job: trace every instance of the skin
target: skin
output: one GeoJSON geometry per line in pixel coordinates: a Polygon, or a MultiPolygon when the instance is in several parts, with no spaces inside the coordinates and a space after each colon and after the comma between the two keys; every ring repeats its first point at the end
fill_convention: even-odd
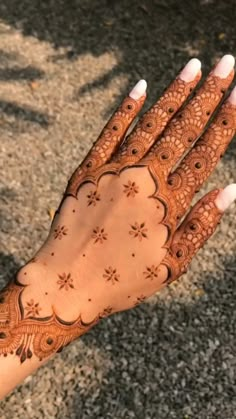
{"type": "Polygon", "coordinates": [[[140,120],[127,137],[126,132],[142,108],[146,97],[146,84],[141,80],[126,98],[107,124],[89,153],[70,179],[46,240],[32,260],[22,267],[13,279],[0,294],[0,364],[1,372],[0,397],[4,396],[27,376],[72,341],[85,333],[103,318],[116,312],[126,310],[136,306],[153,294],[182,275],[197,252],[213,233],[225,210],[236,197],[236,185],[230,185],[223,190],[217,189],[208,193],[189,211],[192,198],[211,173],[233,137],[236,129],[236,89],[221,106],[217,115],[205,131],[207,123],[229,87],[234,76],[234,60],[232,56],[225,56],[208,76],[202,86],[183,108],[201,78],[200,61],[192,59],[155,104],[140,120]]]}

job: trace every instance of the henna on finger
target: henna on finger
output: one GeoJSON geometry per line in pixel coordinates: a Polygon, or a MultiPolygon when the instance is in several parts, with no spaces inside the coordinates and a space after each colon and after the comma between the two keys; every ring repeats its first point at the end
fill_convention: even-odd
{"type": "Polygon", "coordinates": [[[168,284],[179,278],[183,274],[185,273],[192,259],[197,252],[204,244],[214,232],[223,214],[223,213],[217,206],[215,202],[220,190],[214,190],[202,198],[193,208],[173,237],[173,241],[166,256],[160,264],[163,265],[167,268],[168,275],[164,282],[168,284]]]}
{"type": "Polygon", "coordinates": [[[223,155],[234,136],[236,131],[236,88],[234,88],[229,98],[223,105],[220,111],[203,136],[198,141],[173,174],[169,178],[169,187],[175,197],[178,215],[181,218],[188,207],[195,193],[210,175],[220,159],[223,155]]]}
{"type": "MultiPolygon", "coordinates": [[[[55,220],[47,239],[34,258],[19,271],[16,278],[0,296],[0,355],[6,356],[13,355],[18,357],[22,363],[33,356],[44,360],[87,331],[101,319],[115,312],[125,310],[139,304],[163,286],[177,278],[185,271],[193,256],[213,232],[229,200],[226,191],[213,191],[201,200],[193,209],[179,228],[179,217],[187,208],[188,196],[180,200],[183,184],[185,191],[189,186],[189,179],[184,170],[184,166],[180,166],[173,176],[167,179],[163,164],[158,159],[148,160],[142,159],[131,164],[127,153],[122,164],[115,162],[107,163],[120,140],[116,137],[103,156],[105,160],[102,165],[99,155],[94,166],[88,167],[83,174],[74,174],[60,206],[61,210],[55,220]]],[[[200,146],[201,156],[207,155],[215,165],[219,152],[223,152],[235,129],[236,106],[225,104],[215,122],[215,128],[208,132],[207,141],[199,141],[189,155],[193,157],[200,146]]],[[[195,176],[195,170],[200,170],[199,161],[194,161],[190,168],[192,173],[189,197],[210,171],[204,168],[201,176],[195,176]]],[[[171,147],[167,147],[161,155],[161,161],[176,160],[171,147]]],[[[236,187],[231,197],[236,197],[236,187]]],[[[214,84],[208,82],[211,88],[214,84]]]]}
{"type": "Polygon", "coordinates": [[[95,171],[109,160],[114,152],[115,152],[118,146],[122,141],[129,127],[141,109],[146,99],[146,82],[142,80],[132,89],[129,96],[125,98],[114,114],[112,116],[102,131],[100,135],[83,161],[79,167],[75,170],[68,183],[65,195],[69,195],[76,196],[79,185],[84,181],[85,177],[92,178],[95,171]]]}
{"type": "Polygon", "coordinates": [[[201,77],[201,64],[199,60],[195,59],[191,59],[177,77],[165,91],[161,97],[142,117],[132,132],[125,140],[114,156],[112,157],[111,162],[119,163],[120,167],[135,163],[141,159],[155,142],[171,119],[181,107],[198,83],[201,77]]]}
{"type": "Polygon", "coordinates": [[[194,97],[189,102],[173,119],[168,126],[160,140],[154,144],[144,159],[144,162],[150,162],[154,160],[158,161],[158,166],[162,171],[166,179],[176,165],[183,156],[193,145],[196,140],[201,134],[203,130],[223,96],[224,93],[232,81],[234,76],[234,60],[232,56],[225,55],[222,59],[211,72],[200,89],[196,93],[194,97]]]}

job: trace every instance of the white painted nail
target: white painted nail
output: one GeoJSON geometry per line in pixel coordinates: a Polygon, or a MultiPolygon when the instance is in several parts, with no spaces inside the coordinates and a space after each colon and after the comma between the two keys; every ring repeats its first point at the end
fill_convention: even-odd
{"type": "Polygon", "coordinates": [[[221,190],[218,195],[215,201],[216,206],[217,206],[220,211],[225,211],[236,199],[236,184],[231,184],[227,186],[226,185],[225,189],[221,190]]]}
{"type": "Polygon", "coordinates": [[[135,100],[137,100],[141,98],[146,92],[147,86],[147,82],[144,80],[142,79],[133,87],[134,88],[130,91],[129,96],[135,100]]]}
{"type": "Polygon", "coordinates": [[[199,72],[201,68],[201,62],[196,58],[192,58],[186,65],[180,73],[179,76],[180,79],[186,82],[190,82],[193,81],[199,72]]]}
{"type": "Polygon", "coordinates": [[[235,63],[235,60],[233,56],[228,54],[226,55],[224,55],[218,63],[213,71],[213,74],[221,78],[226,78],[230,73],[234,67],[235,63]]]}
{"type": "Polygon", "coordinates": [[[228,100],[231,104],[236,105],[236,86],[235,86],[232,91],[228,98],[228,100]]]}

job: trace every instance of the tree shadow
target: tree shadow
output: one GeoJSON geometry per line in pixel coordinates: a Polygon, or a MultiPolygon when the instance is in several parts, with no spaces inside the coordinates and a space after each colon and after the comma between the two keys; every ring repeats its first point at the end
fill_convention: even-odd
{"type": "MultiPolygon", "coordinates": [[[[32,36],[40,40],[50,43],[55,49],[55,55],[48,60],[74,60],[79,56],[89,53],[96,57],[112,52],[116,57],[117,63],[115,67],[102,76],[91,82],[85,82],[75,95],[75,99],[97,88],[104,89],[115,77],[125,75],[131,85],[140,78],[146,78],[151,86],[156,86],[149,92],[148,105],[156,99],[166,85],[171,81],[183,64],[192,56],[198,56],[204,63],[204,72],[208,72],[214,61],[223,54],[230,52],[236,55],[236,34],[234,28],[236,14],[235,1],[231,0],[224,2],[218,2],[214,0],[196,0],[189,2],[177,2],[173,0],[130,0],[128,4],[125,0],[109,2],[108,0],[70,0],[24,0],[20,2],[16,0],[2,0],[0,4],[0,19],[20,31],[26,36],[32,36]],[[67,50],[63,53],[59,50],[62,46],[67,50]]],[[[24,71],[18,75],[13,70],[7,75],[3,73],[2,77],[23,77],[24,71]]],[[[108,104],[108,115],[115,104],[108,104]]],[[[29,68],[28,77],[33,77],[29,68]]]]}
{"type": "Polygon", "coordinates": [[[34,110],[26,105],[22,106],[21,106],[16,103],[8,101],[0,100],[0,112],[3,114],[10,116],[14,116],[16,120],[27,121],[38,124],[44,128],[48,127],[49,123],[49,117],[45,114],[38,111],[34,110]]]}
{"type": "Polygon", "coordinates": [[[104,378],[96,398],[91,402],[91,392],[82,395],[78,386],[74,396],[74,403],[68,413],[68,418],[77,412],[76,418],[117,418],[159,418],[181,418],[185,417],[203,419],[207,417],[230,419],[235,411],[235,374],[232,370],[235,365],[236,278],[236,260],[226,258],[223,263],[224,269],[222,273],[218,271],[205,277],[204,282],[204,295],[191,304],[172,301],[170,305],[158,298],[154,305],[145,304],[133,310],[118,314],[103,321],[82,338],[88,347],[99,347],[110,359],[112,366],[104,378]]]}
{"type": "MultiPolygon", "coordinates": [[[[49,119],[47,115],[32,108],[26,105],[22,106],[13,101],[1,100],[0,98],[0,110],[1,118],[0,131],[4,132],[7,128],[9,131],[18,132],[24,130],[24,122],[29,122],[40,125],[43,128],[47,128],[49,124],[49,119]]],[[[21,66],[21,59],[20,55],[16,53],[12,53],[0,50],[0,82],[25,82],[23,81],[31,82],[43,78],[44,72],[32,66],[21,66]]]]}
{"type": "MultiPolygon", "coordinates": [[[[235,354],[236,290],[236,258],[226,258],[218,262],[222,268],[210,274],[205,274],[202,293],[189,303],[172,299],[169,302],[157,295],[156,300],[151,303],[146,303],[132,310],[117,314],[105,319],[87,334],[81,337],[84,346],[82,360],[78,342],[69,347],[61,356],[67,358],[67,351],[73,352],[70,368],[86,359],[86,351],[97,350],[107,359],[107,367],[98,388],[91,388],[87,375],[88,388],[81,391],[80,384],[84,381],[83,368],[73,384],[73,393],[70,389],[62,408],[55,417],[59,419],[72,418],[76,419],[123,418],[147,419],[192,418],[232,419],[235,408],[235,354]]],[[[0,253],[0,271],[5,281],[0,280],[2,287],[10,279],[20,267],[13,256],[0,253]]],[[[25,389],[25,396],[34,398],[34,387],[38,380],[42,379],[48,368],[55,372],[57,363],[55,359],[49,364],[41,368],[41,376],[35,376],[32,381],[18,388],[19,394],[25,389]]],[[[5,399],[5,409],[12,400],[14,394],[5,399]]],[[[60,388],[60,382],[57,376],[57,387],[60,388]]],[[[63,384],[64,392],[67,386],[63,384]]]]}
{"type": "MultiPolygon", "coordinates": [[[[177,2],[173,0],[130,0],[128,6],[125,0],[109,2],[105,0],[85,1],[71,0],[68,4],[67,0],[24,0],[23,3],[16,0],[3,0],[0,5],[0,16],[3,21],[22,31],[24,35],[36,37],[41,40],[51,43],[55,48],[64,47],[69,48],[64,58],[73,60],[79,55],[89,53],[95,56],[99,56],[107,52],[113,51],[117,53],[118,63],[116,74],[121,73],[128,75],[131,80],[147,75],[153,86],[153,78],[165,85],[167,80],[173,77],[173,67],[180,65],[190,56],[200,55],[206,66],[212,65],[211,60],[217,55],[230,51],[234,54],[236,37],[234,29],[235,13],[235,7],[234,0],[224,2],[197,0],[190,2],[177,2]]],[[[104,86],[109,80],[109,76],[96,81],[95,85],[104,86]]],[[[87,83],[87,90],[92,89],[94,84],[87,83]]]]}
{"type": "Polygon", "coordinates": [[[10,254],[6,254],[2,252],[0,252],[0,289],[4,287],[8,282],[12,280],[12,279],[16,273],[20,268],[20,264],[17,261],[14,256],[10,254]]]}

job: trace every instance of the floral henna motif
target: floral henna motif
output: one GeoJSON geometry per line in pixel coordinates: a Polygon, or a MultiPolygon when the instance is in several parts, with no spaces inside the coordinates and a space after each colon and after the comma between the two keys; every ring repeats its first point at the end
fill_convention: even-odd
{"type": "Polygon", "coordinates": [[[134,238],[138,238],[140,242],[144,238],[148,238],[147,234],[146,234],[148,230],[145,227],[145,222],[144,222],[140,224],[139,225],[136,221],[133,226],[132,224],[131,227],[133,229],[129,231],[129,234],[133,236],[134,238]]]}
{"type": "Polygon", "coordinates": [[[88,201],[88,206],[92,205],[95,206],[96,206],[97,202],[100,201],[100,193],[99,195],[97,191],[92,191],[87,195],[88,201]]]}
{"type": "Polygon", "coordinates": [[[62,275],[58,274],[59,279],[60,278],[56,283],[60,285],[59,289],[65,289],[67,292],[70,288],[72,289],[74,288],[73,281],[73,280],[70,273],[69,274],[63,273],[62,275]]]}
{"type": "Polygon", "coordinates": [[[92,238],[96,239],[94,240],[94,244],[95,243],[99,242],[101,245],[106,239],[107,241],[107,233],[104,232],[104,228],[102,228],[96,227],[93,231],[92,238]]]}
{"type": "Polygon", "coordinates": [[[106,269],[105,270],[105,274],[104,272],[103,276],[106,280],[111,282],[114,286],[115,282],[119,282],[120,275],[118,274],[116,269],[115,269],[110,266],[106,269]]]}
{"type": "Polygon", "coordinates": [[[146,271],[143,272],[144,275],[146,279],[148,279],[152,280],[157,278],[158,276],[158,274],[160,270],[161,269],[157,266],[152,265],[151,267],[146,267],[146,271]]]}
{"type": "MultiPolygon", "coordinates": [[[[221,216],[214,203],[218,190],[207,197],[177,230],[181,212],[176,203],[178,195],[185,205],[194,192],[208,175],[219,158],[218,152],[221,146],[214,136],[207,140],[207,146],[200,143],[200,147],[193,147],[194,152],[200,153],[201,160],[195,162],[195,155],[190,154],[190,160],[185,160],[184,165],[179,165],[179,171],[172,172],[176,162],[192,144],[220,99],[230,80],[209,77],[206,82],[209,87],[197,94],[191,105],[192,109],[187,105],[183,113],[174,118],[165,133],[161,134],[169,115],[170,119],[183,103],[196,80],[191,83],[176,81],[171,85],[171,89],[160,100],[158,106],[154,106],[140,121],[136,134],[124,143],[122,158],[112,161],[113,154],[123,139],[130,122],[134,119],[145,98],[141,98],[139,102],[127,98],[106,127],[84,162],[73,174],[63,198],[61,205],[68,195],[76,198],[80,188],[85,182],[91,182],[91,189],[97,186],[102,175],[112,174],[120,176],[123,170],[131,168],[137,170],[141,167],[148,171],[156,186],[155,192],[150,198],[164,206],[164,217],[157,222],[167,230],[164,247],[168,253],[160,263],[167,273],[164,282],[168,283],[176,279],[185,271],[193,256],[212,233],[221,216]],[[163,136],[155,143],[156,139],[159,134],[163,136]],[[153,142],[155,144],[150,152],[148,151],[153,142]],[[213,154],[217,148],[217,155],[213,154]]],[[[35,300],[29,301],[29,310],[23,308],[21,297],[25,286],[17,281],[8,286],[8,289],[0,293],[0,355],[16,354],[23,362],[33,354],[41,360],[59,351],[74,339],[86,332],[104,316],[111,314],[112,309],[109,305],[89,323],[83,322],[81,314],[72,322],[64,322],[54,311],[50,317],[44,318],[30,316],[35,300]]],[[[221,152],[225,150],[227,144],[235,131],[235,108],[230,116],[230,112],[221,120],[222,136],[225,140],[221,152]]],[[[140,241],[148,237],[145,222],[135,222],[131,227],[129,234],[140,241]]],[[[113,285],[121,279],[114,267],[108,266],[102,277],[113,285]]],[[[71,275],[63,273],[59,277],[58,286],[67,290],[74,287],[71,275]]],[[[90,191],[86,197],[88,206],[96,206],[101,199],[97,191],[90,191]]],[[[148,265],[142,275],[151,280],[158,276],[158,269],[153,265],[148,265]]],[[[146,298],[142,293],[134,302],[135,306],[143,302],[146,298]]],[[[123,192],[128,196],[128,182],[123,192]]],[[[130,195],[139,193],[132,190],[130,195]]]]}
{"type": "Polygon", "coordinates": [[[57,239],[57,237],[60,241],[63,237],[63,236],[67,235],[68,231],[68,230],[64,225],[62,226],[58,226],[54,231],[54,239],[57,239]]]}
{"type": "Polygon", "coordinates": [[[26,313],[26,317],[35,317],[40,315],[40,313],[38,313],[42,310],[39,306],[39,303],[35,303],[33,299],[30,300],[30,301],[26,303],[26,305],[24,309],[26,313]]]}
{"type": "Polygon", "coordinates": [[[136,306],[144,302],[146,298],[146,295],[145,297],[142,293],[139,297],[138,296],[135,302],[134,301],[134,306],[136,306]]]}
{"type": "Polygon", "coordinates": [[[104,308],[103,312],[100,314],[100,318],[102,318],[106,317],[112,313],[113,309],[111,306],[106,306],[108,307],[104,308]]]}
{"type": "Polygon", "coordinates": [[[0,292],[0,355],[6,356],[9,354],[14,354],[19,357],[21,363],[31,358],[33,354],[41,361],[60,351],[73,340],[85,333],[93,326],[109,311],[109,307],[99,314],[89,323],[85,323],[80,314],[75,321],[69,323],[64,321],[57,316],[55,312],[48,318],[33,317],[41,310],[31,299],[27,306],[29,311],[25,317],[21,299],[25,286],[16,280],[16,282],[9,284],[7,288],[0,292]]]}
{"type": "Polygon", "coordinates": [[[123,185],[124,187],[124,193],[125,193],[127,197],[135,197],[135,195],[139,192],[139,188],[136,184],[135,182],[131,182],[129,179],[128,183],[123,185]]]}

